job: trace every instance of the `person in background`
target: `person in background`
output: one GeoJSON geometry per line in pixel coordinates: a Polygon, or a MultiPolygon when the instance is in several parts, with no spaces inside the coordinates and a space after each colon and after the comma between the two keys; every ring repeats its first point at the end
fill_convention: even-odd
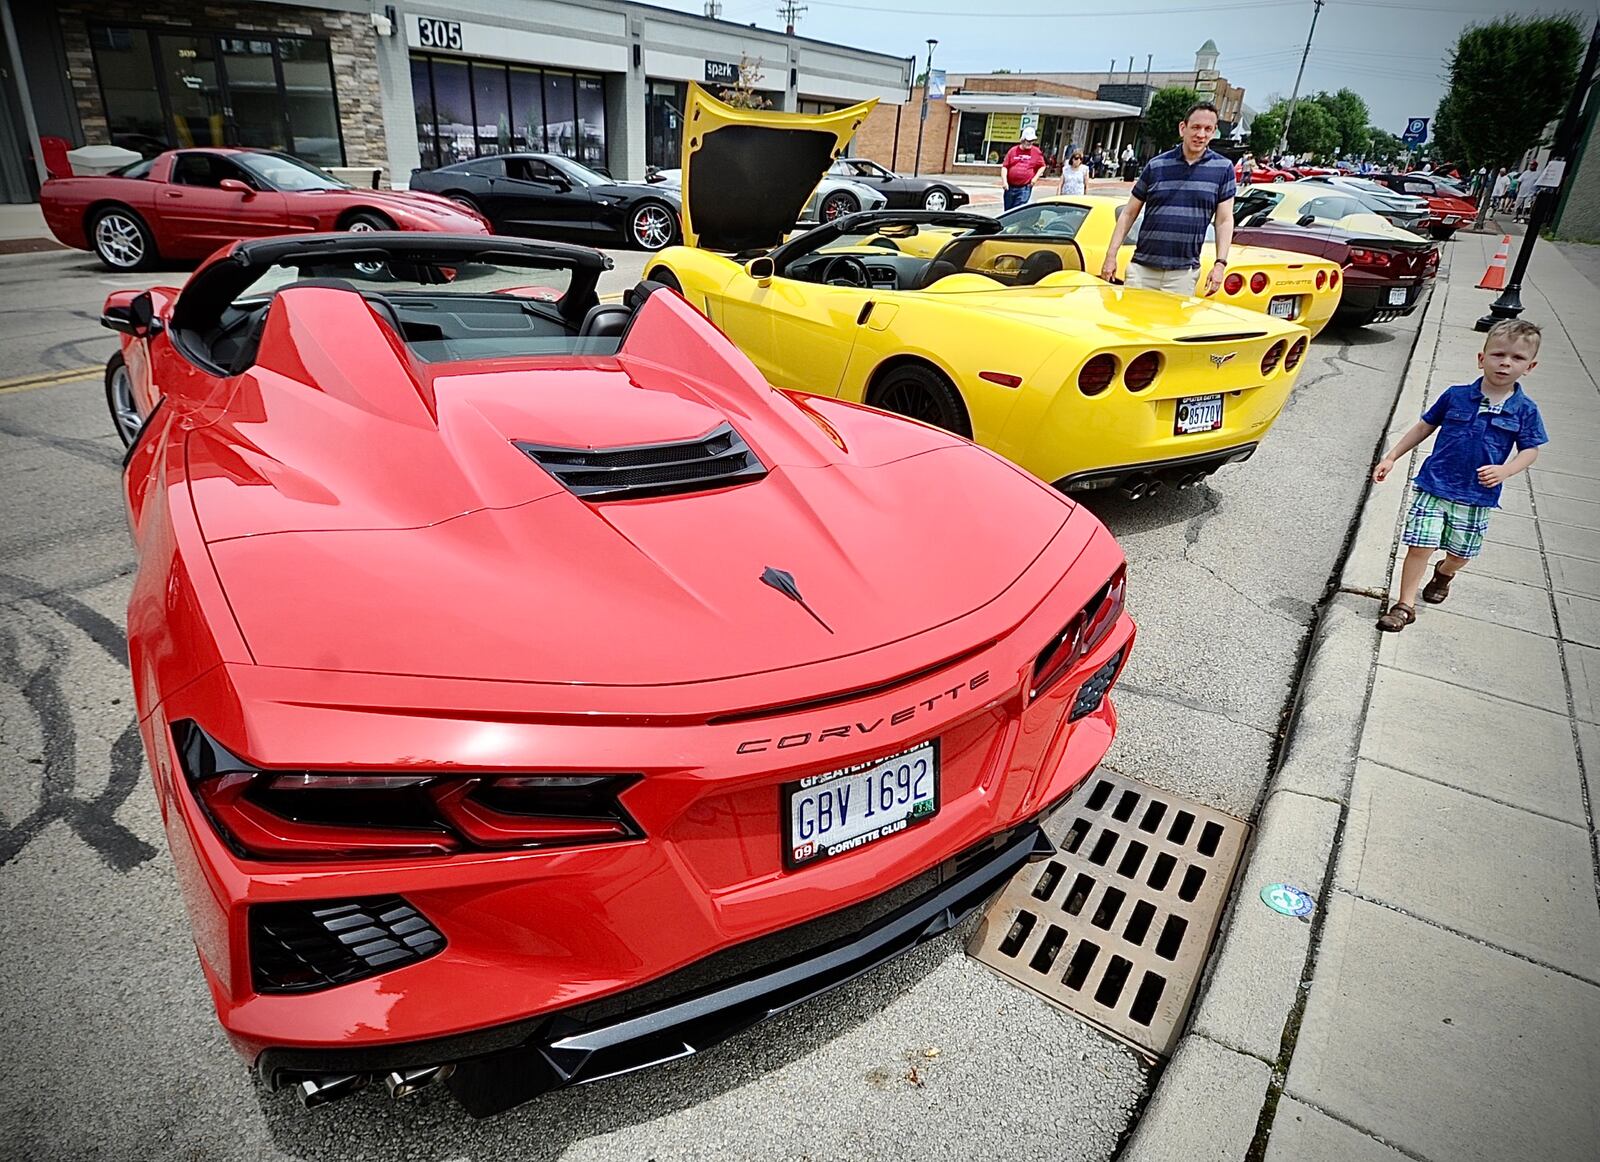
{"type": "Polygon", "coordinates": [[[1073,150],[1067,166],[1063,169],[1059,191],[1063,195],[1083,195],[1087,193],[1087,182],[1089,171],[1081,151],[1073,150]]]}
{"type": "Polygon", "coordinates": [[[1501,167],[1494,179],[1491,196],[1492,200],[1492,206],[1497,209],[1505,209],[1507,200],[1511,190],[1511,180],[1505,168],[1501,167]]]}
{"type": "Polygon", "coordinates": [[[1026,203],[1030,197],[1033,184],[1045,170],[1045,157],[1035,142],[1036,132],[1032,126],[1022,128],[1020,142],[1007,151],[1002,163],[1002,176],[1005,183],[1003,198],[1003,209],[1009,210],[1026,203]]]}
{"type": "Polygon", "coordinates": [[[1132,181],[1137,175],[1137,167],[1136,156],[1132,144],[1126,144],[1121,156],[1121,178],[1125,181],[1132,181]]]}
{"type": "Polygon", "coordinates": [[[1539,171],[1530,163],[1519,176],[1516,184],[1515,207],[1515,221],[1527,222],[1534,199],[1537,193],[1537,183],[1539,171]]]}
{"type": "Polygon", "coordinates": [[[1240,163],[1240,174],[1241,184],[1247,186],[1252,185],[1256,168],[1256,163],[1252,153],[1246,152],[1240,163]]]}

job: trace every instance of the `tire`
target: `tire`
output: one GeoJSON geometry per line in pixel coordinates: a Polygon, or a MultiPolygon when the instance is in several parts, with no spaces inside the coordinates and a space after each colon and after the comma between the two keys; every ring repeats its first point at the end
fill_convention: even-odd
{"type": "Polygon", "coordinates": [[[131,446],[143,424],[144,418],[139,415],[132,391],[131,376],[126,367],[122,354],[118,352],[111,357],[106,366],[105,377],[107,403],[116,432],[125,447],[131,446]]]}
{"type": "Polygon", "coordinates": [[[937,187],[926,191],[922,201],[922,208],[929,211],[944,211],[949,209],[950,197],[948,191],[941,187],[937,187]]]}
{"type": "Polygon", "coordinates": [[[866,400],[870,405],[895,414],[921,421],[965,437],[971,438],[970,422],[961,396],[943,375],[925,364],[907,363],[891,369],[875,382],[866,400]]]}
{"type": "Polygon", "coordinates": [[[860,205],[855,196],[846,191],[835,191],[822,200],[818,208],[818,222],[825,224],[831,222],[840,217],[859,211],[860,205]]]}
{"type": "Polygon", "coordinates": [[[658,267],[651,270],[646,276],[648,280],[656,282],[678,293],[683,294],[682,284],[670,269],[662,267],[658,267]]]}
{"type": "Polygon", "coordinates": [[[661,202],[647,201],[639,204],[629,213],[627,233],[630,245],[647,252],[656,252],[672,244],[680,232],[677,218],[669,206],[661,202]]]}
{"type": "Polygon", "coordinates": [[[347,232],[391,231],[395,229],[394,223],[384,216],[374,211],[362,210],[347,215],[340,228],[347,232]]]}
{"type": "Polygon", "coordinates": [[[1456,232],[1456,228],[1452,227],[1430,229],[1431,238],[1442,242],[1451,240],[1456,232]]]}
{"type": "Polygon", "coordinates": [[[107,269],[120,272],[132,272],[148,269],[158,257],[155,241],[149,229],[137,213],[124,206],[115,205],[98,212],[89,230],[89,239],[96,255],[107,269]]]}
{"type": "Polygon", "coordinates": [[[483,211],[480,205],[471,197],[463,193],[453,192],[445,196],[451,201],[475,213],[483,215],[483,211]]]}

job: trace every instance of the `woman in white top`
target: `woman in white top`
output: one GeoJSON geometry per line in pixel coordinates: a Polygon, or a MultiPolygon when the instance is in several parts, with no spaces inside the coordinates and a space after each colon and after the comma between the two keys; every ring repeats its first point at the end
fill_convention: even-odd
{"type": "Polygon", "coordinates": [[[1059,193],[1065,195],[1075,194],[1080,195],[1087,194],[1086,185],[1088,168],[1084,163],[1083,153],[1075,150],[1071,155],[1068,164],[1063,170],[1059,193]]]}

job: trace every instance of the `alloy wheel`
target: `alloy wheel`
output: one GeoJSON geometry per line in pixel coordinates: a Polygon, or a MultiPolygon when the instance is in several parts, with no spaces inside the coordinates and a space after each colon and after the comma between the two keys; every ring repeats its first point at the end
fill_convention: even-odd
{"type": "Polygon", "coordinates": [[[843,216],[855,212],[857,208],[854,199],[847,194],[837,193],[828,197],[823,203],[821,209],[821,219],[825,222],[831,222],[843,216]]]}
{"type": "Polygon", "coordinates": [[[121,269],[135,269],[145,258],[144,236],[138,224],[125,214],[115,211],[103,215],[95,224],[95,238],[96,248],[100,255],[108,264],[121,269]]]}
{"type": "Polygon", "coordinates": [[[924,200],[924,209],[931,211],[945,211],[948,207],[948,198],[943,190],[936,189],[928,192],[924,200]]]}
{"type": "Polygon", "coordinates": [[[143,421],[134,402],[131,377],[125,366],[118,366],[112,374],[110,388],[113,420],[125,445],[131,444],[142,426],[143,421]]]}
{"type": "Polygon", "coordinates": [[[639,208],[633,215],[631,230],[635,243],[643,249],[653,251],[661,249],[669,243],[673,235],[674,225],[671,214],[663,207],[655,205],[647,205],[639,208]]]}

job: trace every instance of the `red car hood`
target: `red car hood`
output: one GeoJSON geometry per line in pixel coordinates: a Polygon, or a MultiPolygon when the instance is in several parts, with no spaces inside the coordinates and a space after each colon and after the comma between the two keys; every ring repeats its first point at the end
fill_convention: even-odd
{"type": "MultiPolygon", "coordinates": [[[[1006,592],[1059,534],[1085,544],[1099,525],[992,454],[941,433],[837,404],[750,406],[768,389],[740,357],[672,296],[649,343],[675,346],[679,363],[703,369],[693,381],[649,359],[623,356],[552,367],[441,368],[433,380],[401,391],[402,365],[375,327],[329,317],[344,306],[367,311],[356,296],[309,289],[285,294],[339,338],[338,357],[366,371],[347,380],[320,362],[317,388],[265,369],[246,379],[221,422],[190,436],[189,477],[212,558],[255,661],[270,666],[520,681],[644,685],[693,682],[792,667],[875,648],[970,614],[1006,592]],[[770,471],[763,480],[687,495],[593,503],[571,494],[516,444],[615,447],[701,437],[726,422],[740,432],[770,471]],[[760,580],[768,567],[792,574],[804,607],[760,580]]],[[[294,311],[275,312],[262,344],[265,352],[295,326],[294,311]]],[[[302,337],[296,347],[303,367],[322,354],[302,337]]]]}

